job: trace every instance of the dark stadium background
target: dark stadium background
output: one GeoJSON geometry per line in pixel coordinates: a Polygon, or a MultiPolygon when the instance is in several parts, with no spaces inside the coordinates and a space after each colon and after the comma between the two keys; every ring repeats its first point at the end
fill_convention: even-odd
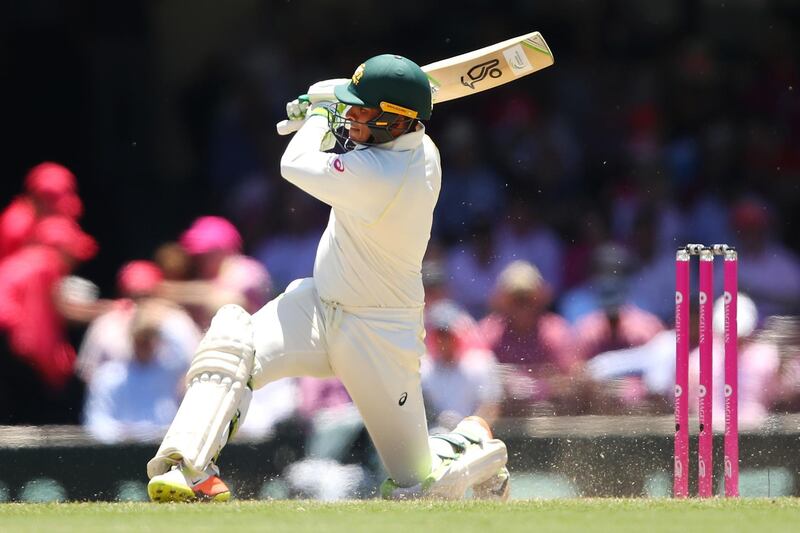
{"type": "MultiPolygon", "coordinates": [[[[555,53],[556,67],[494,91],[437,107],[430,130],[435,134],[451,115],[467,114],[480,123],[504,97],[523,92],[542,109],[555,109],[579,118],[580,139],[585,145],[584,184],[570,193],[588,200],[618,169],[622,127],[631,88],[626,72],[666,73],[693,42],[707,45],[718,69],[714,83],[702,88],[660,86],[654,96],[663,112],[665,139],[699,130],[707,118],[726,114],[742,125],[753,114],[769,118],[773,95],[741,95],[741,77],[773,76],[777,62],[797,63],[799,8],[790,0],[749,2],[657,1],[533,1],[481,2],[408,0],[400,2],[193,1],[130,1],[122,2],[37,0],[5,3],[0,8],[0,61],[4,140],[0,152],[0,196],[5,202],[20,190],[25,171],[42,160],[60,161],[76,173],[86,210],[82,225],[100,241],[101,253],[80,272],[99,283],[104,293],[112,290],[115,271],[124,260],[148,256],[159,243],[172,238],[197,215],[219,211],[218,194],[210,184],[206,162],[206,138],[215,107],[235,86],[241,60],[255,48],[270,48],[287,67],[264,73],[272,90],[262,116],[265,166],[272,165],[276,180],[278,160],[286,139],[271,134],[273,123],[282,118],[283,103],[316,79],[349,75],[354,65],[376,53],[395,51],[425,64],[536,29],[543,32],[555,53]],[[558,94],[561,80],[581,76],[594,106],[577,95],[558,94]]],[[[723,180],[699,183],[725,196],[745,182],[759,184],[777,208],[784,243],[800,250],[799,232],[787,209],[798,206],[798,176],[786,177],[787,169],[767,169],[762,177],[743,176],[738,163],[742,153],[734,153],[723,180]]],[[[800,140],[796,118],[800,87],[786,88],[796,120],[776,135],[797,154],[800,140]]]]}

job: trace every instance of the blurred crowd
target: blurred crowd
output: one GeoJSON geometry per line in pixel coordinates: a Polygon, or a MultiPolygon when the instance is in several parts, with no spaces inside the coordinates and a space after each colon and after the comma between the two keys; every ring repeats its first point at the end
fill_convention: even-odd
{"type": "MultiPolygon", "coordinates": [[[[311,276],[315,244],[314,232],[293,240],[293,228],[257,246],[249,256],[241,231],[227,217],[199,215],[178,235],[154,249],[150,258],[132,258],[118,268],[115,294],[104,297],[96,284],[75,272],[102,250],[79,223],[83,209],[75,175],[61,164],[46,161],[29,170],[20,193],[0,215],[0,330],[2,336],[0,424],[82,423],[91,435],[103,442],[156,438],[173,418],[183,392],[183,377],[202,333],[218,307],[234,302],[255,313],[291,279],[311,276]]],[[[506,221],[494,225],[485,220],[468,241],[448,247],[434,241],[421,268],[426,297],[427,354],[420,366],[431,431],[449,431],[464,415],[479,414],[491,423],[502,417],[596,414],[670,413],[674,378],[674,249],[655,246],[659,226],[648,213],[635,218],[629,241],[599,240],[570,266],[568,257],[579,255],[552,230],[533,220],[524,202],[515,202],[506,221]],[[585,274],[567,282],[565,274],[583,265],[585,274]]],[[[797,318],[800,295],[800,260],[771,236],[769,212],[748,197],[734,204],[729,211],[740,252],[739,315],[740,426],[758,429],[770,412],[800,410],[800,330],[797,318]]],[[[345,424],[343,443],[363,429],[345,389],[337,380],[284,379],[257,391],[241,432],[257,437],[269,436],[277,423],[294,417],[312,428],[311,435],[345,424]]],[[[715,371],[721,372],[723,337],[721,299],[714,309],[715,371]]],[[[691,328],[693,380],[697,378],[697,324],[691,328]]],[[[715,279],[720,294],[722,275],[720,267],[715,279]]]]}
{"type": "MultiPolygon", "coordinates": [[[[733,244],[739,252],[739,318],[740,426],[760,428],[772,413],[800,411],[800,244],[791,213],[800,205],[800,59],[796,29],[779,17],[783,4],[735,2],[736,14],[710,6],[684,10],[684,4],[647,1],[623,14],[582,6],[592,24],[580,25],[543,5],[513,4],[520,16],[536,11],[557,57],[556,66],[491,93],[436,106],[428,131],[440,148],[444,175],[428,253],[421,269],[426,292],[427,354],[420,366],[431,431],[448,430],[464,416],[478,413],[492,423],[500,418],[588,414],[670,414],[674,381],[674,261],[676,248],[690,242],[733,244]],[[769,25],[769,37],[750,42],[731,29],[744,22],[769,25]],[[600,30],[610,18],[619,21],[614,31],[600,30]]],[[[114,264],[113,287],[84,273],[93,260],[108,266],[127,244],[100,238],[114,233],[82,222],[83,211],[108,212],[88,202],[87,188],[114,196],[108,185],[96,181],[81,189],[81,178],[58,162],[40,162],[20,176],[3,177],[20,183],[17,196],[4,202],[0,222],[0,424],[80,423],[102,443],[153,437],[165,431],[183,394],[183,377],[204,328],[221,304],[237,303],[254,312],[296,279],[311,276],[318,240],[327,220],[327,208],[279,178],[277,162],[286,141],[273,133],[286,100],[335,68],[348,70],[364,57],[321,58],[307,50],[299,64],[286,51],[302,46],[300,34],[282,36],[279,29],[193,71],[170,97],[179,103],[187,143],[171,153],[193,153],[189,200],[173,207],[181,229],[165,237],[158,227],[126,232],[161,236],[150,251],[114,264]]],[[[339,461],[364,431],[345,389],[337,381],[300,378],[275,382],[256,392],[241,433],[264,438],[285,420],[299,421],[308,432],[307,450],[320,457],[339,461]]],[[[488,44],[500,22],[490,18],[469,38],[454,30],[461,50],[430,42],[438,57],[424,56],[426,41],[397,49],[422,63],[488,44]]],[[[142,219],[142,205],[157,205],[170,184],[154,186],[129,212],[142,219]]],[[[384,44],[382,29],[360,26],[361,38],[384,44]]],[[[715,317],[715,364],[721,363],[721,325],[715,317]]],[[[697,339],[692,336],[692,375],[696,381],[697,339]]],[[[722,264],[718,261],[714,284],[721,295],[722,264]]],[[[359,3],[365,15],[379,9],[378,4],[359,3]]],[[[318,470],[297,468],[299,479],[318,470]]]]}

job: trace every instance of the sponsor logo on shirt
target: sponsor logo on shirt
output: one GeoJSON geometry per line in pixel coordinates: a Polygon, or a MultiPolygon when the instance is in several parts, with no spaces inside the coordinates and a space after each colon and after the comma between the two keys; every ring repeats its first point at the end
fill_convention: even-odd
{"type": "Polygon", "coordinates": [[[332,160],[332,166],[336,171],[340,172],[344,172],[345,168],[343,163],[339,157],[337,157],[332,160]]]}

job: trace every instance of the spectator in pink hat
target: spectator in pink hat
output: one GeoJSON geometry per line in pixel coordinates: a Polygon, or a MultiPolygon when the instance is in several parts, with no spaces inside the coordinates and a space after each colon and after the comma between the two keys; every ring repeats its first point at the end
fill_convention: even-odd
{"type": "Polygon", "coordinates": [[[163,275],[159,267],[153,262],[144,260],[134,260],[123,265],[117,276],[117,289],[119,297],[109,306],[107,310],[92,321],[84,335],[77,357],[76,373],[85,383],[90,384],[97,371],[109,361],[129,361],[133,353],[133,338],[130,333],[131,326],[138,309],[143,305],[154,311],[151,315],[159,317],[159,330],[164,332],[162,337],[168,339],[175,348],[169,354],[180,353],[181,363],[188,363],[200,336],[200,332],[191,317],[179,306],[167,300],[156,298],[156,292],[163,279],[163,275]]]}
{"type": "Polygon", "coordinates": [[[51,162],[44,162],[32,168],[25,178],[24,192],[13,200],[0,216],[0,259],[17,250],[31,238],[37,222],[43,218],[52,215],[59,215],[78,220],[84,208],[77,193],[77,185],[75,177],[71,171],[62,165],[51,162]]]}
{"type": "Polygon", "coordinates": [[[90,259],[97,253],[97,245],[93,238],[83,232],[73,219],[63,216],[49,216],[37,224],[28,243],[16,251],[0,260],[0,334],[2,336],[0,362],[0,423],[33,423],[64,422],[62,394],[71,378],[75,353],[67,338],[65,318],[60,309],[64,293],[60,289],[60,282],[80,263],[90,259]]]}
{"type": "Polygon", "coordinates": [[[47,216],[37,223],[33,231],[30,242],[35,245],[42,245],[51,247],[55,251],[60,252],[62,260],[70,266],[86,261],[94,257],[98,250],[96,241],[82,230],[76,221],[63,215],[47,216]]]}
{"type": "Polygon", "coordinates": [[[154,294],[159,285],[163,281],[164,276],[158,265],[151,261],[143,260],[134,260],[125,264],[118,273],[117,278],[117,285],[119,293],[124,297],[133,299],[143,296],[150,296],[154,294]]]}
{"type": "Polygon", "coordinates": [[[223,217],[213,216],[202,216],[194,221],[192,225],[181,235],[179,241],[181,245],[194,259],[198,279],[212,279],[216,277],[224,260],[230,256],[240,253],[242,248],[242,240],[239,232],[233,224],[223,217]]]}
{"type": "Polygon", "coordinates": [[[191,259],[193,278],[187,281],[166,281],[161,284],[159,294],[186,307],[201,328],[207,327],[211,317],[220,306],[230,303],[235,303],[254,313],[268,300],[271,289],[270,276],[263,265],[251,257],[242,254],[242,238],[235,226],[225,218],[214,216],[204,216],[197,219],[179,238],[180,245],[191,259]]]}

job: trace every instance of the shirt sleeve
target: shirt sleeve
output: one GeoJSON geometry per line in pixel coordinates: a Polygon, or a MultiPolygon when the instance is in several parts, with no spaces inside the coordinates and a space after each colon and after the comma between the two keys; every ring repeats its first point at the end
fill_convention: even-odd
{"type": "Polygon", "coordinates": [[[290,142],[281,160],[281,174],[287,180],[321,201],[352,216],[358,217],[369,223],[376,221],[390,204],[402,185],[405,169],[390,162],[388,158],[378,157],[377,150],[372,148],[351,151],[343,154],[329,154],[320,149],[323,138],[328,131],[327,123],[324,117],[316,115],[310,117],[290,142]]]}
{"type": "Polygon", "coordinates": [[[116,370],[113,362],[111,366],[101,369],[93,380],[88,389],[83,414],[83,423],[87,432],[98,441],[105,443],[114,443],[120,441],[123,436],[123,425],[114,417],[115,405],[115,391],[119,382],[119,376],[112,370],[116,370]]]}

